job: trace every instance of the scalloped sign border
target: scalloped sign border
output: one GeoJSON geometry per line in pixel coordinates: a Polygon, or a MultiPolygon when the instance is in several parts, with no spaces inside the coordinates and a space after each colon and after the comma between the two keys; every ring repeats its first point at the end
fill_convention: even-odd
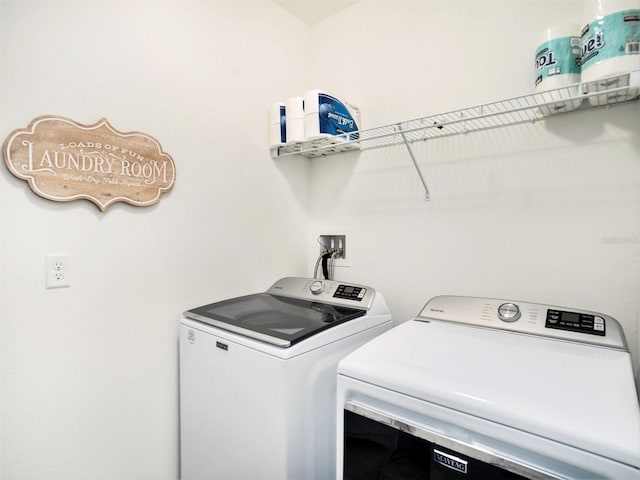
{"type": "Polygon", "coordinates": [[[122,133],[113,128],[105,118],[92,125],[82,125],[70,119],[58,116],[40,116],[31,121],[27,128],[13,131],[4,142],[3,151],[6,166],[13,175],[28,182],[31,189],[38,195],[49,200],[64,202],[85,199],[94,203],[103,212],[115,202],[124,202],[136,206],[149,206],[158,202],[161,194],[171,189],[175,181],[175,165],[173,160],[153,137],[139,132],[122,133]]]}

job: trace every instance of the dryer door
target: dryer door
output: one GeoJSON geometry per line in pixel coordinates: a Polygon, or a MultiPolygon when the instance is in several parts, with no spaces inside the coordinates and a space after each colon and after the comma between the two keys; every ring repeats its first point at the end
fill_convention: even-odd
{"type": "Polygon", "coordinates": [[[348,403],[344,413],[344,447],[343,480],[367,480],[371,479],[400,480],[418,479],[423,480],[515,480],[538,479],[558,479],[484,451],[476,450],[468,445],[451,443],[451,439],[444,437],[439,438],[433,432],[410,428],[395,419],[371,412],[348,403]]]}

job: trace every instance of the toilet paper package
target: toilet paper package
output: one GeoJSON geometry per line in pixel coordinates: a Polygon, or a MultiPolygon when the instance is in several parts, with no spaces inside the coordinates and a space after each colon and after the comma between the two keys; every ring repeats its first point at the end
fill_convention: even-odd
{"type": "MultiPolygon", "coordinates": [[[[579,95],[579,88],[574,85],[580,82],[581,64],[580,24],[572,24],[549,27],[539,35],[535,55],[535,85],[534,89],[536,93],[567,87],[574,84],[573,87],[555,93],[549,97],[555,96],[565,98],[579,95]]],[[[579,107],[582,99],[577,99],[564,102],[555,103],[544,109],[544,113],[553,113],[571,110],[579,107]]]]}
{"type": "Polygon", "coordinates": [[[281,102],[277,102],[272,105],[270,111],[270,148],[276,148],[285,144],[286,142],[286,113],[285,104],[281,102]]]}
{"type": "Polygon", "coordinates": [[[304,129],[305,125],[305,109],[304,98],[300,96],[288,98],[285,103],[286,127],[286,142],[288,143],[304,141],[305,137],[304,129]]]}
{"type": "MultiPolygon", "coordinates": [[[[306,92],[304,97],[305,109],[304,127],[306,140],[334,137],[335,141],[346,141],[346,137],[340,136],[348,133],[357,132],[360,127],[360,112],[359,108],[321,90],[311,90],[306,92]]],[[[357,133],[351,138],[353,139],[357,138],[357,133]]]]}
{"type": "MultiPolygon", "coordinates": [[[[632,70],[640,69],[640,0],[588,0],[585,4],[585,24],[582,31],[581,40],[581,60],[582,66],[581,76],[582,82],[594,82],[613,75],[622,74],[632,70]]],[[[634,89],[627,94],[616,94],[612,97],[600,96],[590,97],[589,101],[594,105],[629,100],[639,94],[638,89],[634,89]]],[[[622,86],[629,85],[606,85],[602,86],[622,86]]]]}

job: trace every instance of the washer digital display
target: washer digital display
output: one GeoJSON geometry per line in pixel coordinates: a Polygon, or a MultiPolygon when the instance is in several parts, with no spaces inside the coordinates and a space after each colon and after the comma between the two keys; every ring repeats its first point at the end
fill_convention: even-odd
{"type": "Polygon", "coordinates": [[[337,288],[333,296],[337,298],[349,299],[351,300],[360,301],[363,299],[366,292],[366,288],[352,286],[348,285],[340,284],[337,288]]]}

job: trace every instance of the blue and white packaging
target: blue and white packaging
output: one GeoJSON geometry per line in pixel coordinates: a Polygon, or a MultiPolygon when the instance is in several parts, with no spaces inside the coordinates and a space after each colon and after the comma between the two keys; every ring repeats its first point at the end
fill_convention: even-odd
{"type": "MultiPolygon", "coordinates": [[[[546,28],[539,36],[535,54],[535,92],[538,93],[561,88],[564,96],[579,97],[580,93],[577,87],[572,85],[579,84],[581,77],[581,60],[580,25],[576,24],[560,25],[546,28]]],[[[555,103],[541,109],[541,113],[554,113],[568,111],[578,108],[583,100],[579,99],[555,103]]],[[[550,95],[549,99],[553,97],[558,95],[550,95]]]]}
{"type": "Polygon", "coordinates": [[[535,85],[536,92],[559,88],[580,82],[581,62],[580,24],[574,24],[555,26],[545,29],[540,35],[535,57],[535,66],[536,70],[535,85]]]}
{"type": "MultiPolygon", "coordinates": [[[[346,141],[347,137],[343,135],[356,132],[360,129],[360,108],[343,101],[332,95],[320,90],[312,90],[305,93],[304,97],[305,111],[304,126],[305,140],[309,140],[334,137],[338,141],[346,141]]],[[[357,134],[354,134],[350,139],[357,139],[357,134]]]]}
{"type": "Polygon", "coordinates": [[[305,140],[304,135],[304,129],[305,107],[304,98],[300,96],[295,96],[287,99],[285,103],[286,121],[286,142],[289,143],[301,142],[305,140]]]}
{"type": "Polygon", "coordinates": [[[277,102],[272,105],[270,111],[270,148],[276,148],[282,146],[286,143],[286,115],[285,104],[281,102],[277,102]]]}
{"type": "MultiPolygon", "coordinates": [[[[626,73],[633,70],[640,69],[640,0],[586,0],[585,7],[586,23],[582,31],[582,63],[581,82],[587,82],[597,81],[607,77],[626,73]]],[[[596,105],[633,99],[640,91],[632,88],[625,94],[617,94],[615,98],[611,96],[595,96],[588,98],[591,104],[596,105]]]]}

